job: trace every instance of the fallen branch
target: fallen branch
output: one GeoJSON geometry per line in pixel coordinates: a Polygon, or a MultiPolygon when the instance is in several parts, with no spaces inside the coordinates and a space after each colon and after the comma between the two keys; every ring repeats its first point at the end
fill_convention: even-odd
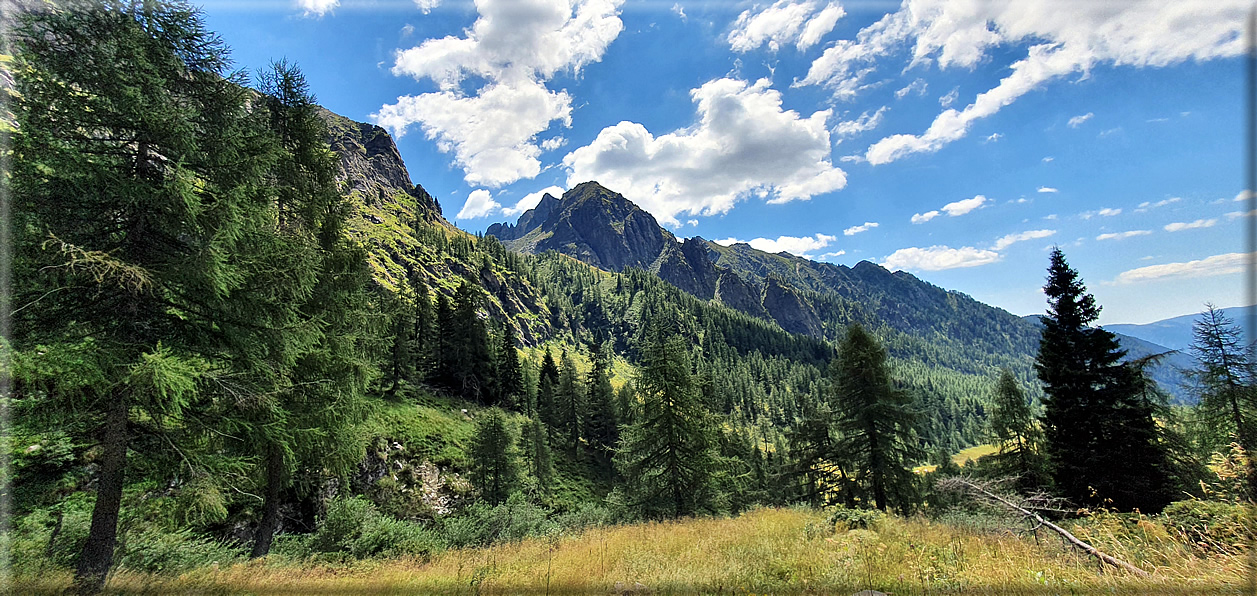
{"type": "Polygon", "coordinates": [[[964,478],[954,477],[939,481],[939,487],[945,490],[950,489],[964,489],[977,494],[990,501],[997,502],[1014,511],[1037,522],[1039,526],[1044,526],[1061,535],[1066,541],[1087,553],[1094,556],[1102,562],[1125,570],[1143,577],[1151,576],[1148,572],[1118,559],[1099,550],[1078,538],[1058,525],[1054,524],[1032,511],[964,478]]]}

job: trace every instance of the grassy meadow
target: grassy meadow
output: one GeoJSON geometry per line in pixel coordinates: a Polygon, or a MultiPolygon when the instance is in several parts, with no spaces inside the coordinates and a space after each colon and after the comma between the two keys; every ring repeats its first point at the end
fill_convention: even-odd
{"type": "MultiPolygon", "coordinates": [[[[1165,593],[1240,594],[1247,583],[1247,557],[1239,550],[1202,555],[1174,537],[1154,518],[1090,518],[1075,530],[1102,549],[1151,572],[1149,579],[1098,567],[1094,559],[1064,548],[1060,540],[1041,529],[1036,537],[1003,529],[988,516],[959,517],[940,522],[919,518],[877,518],[864,529],[830,523],[824,511],[797,509],[758,509],[735,518],[709,518],[608,527],[481,548],[449,550],[426,559],[380,559],[343,564],[329,559],[286,560],[278,557],[221,567],[211,566],[178,575],[117,574],[109,581],[109,593],[277,594],[552,594],[677,593],[730,594],[796,593],[847,594],[870,588],[898,596],[917,594],[1152,594],[1165,593]]],[[[70,585],[70,574],[66,572],[18,579],[20,592],[57,593],[70,585]]]]}

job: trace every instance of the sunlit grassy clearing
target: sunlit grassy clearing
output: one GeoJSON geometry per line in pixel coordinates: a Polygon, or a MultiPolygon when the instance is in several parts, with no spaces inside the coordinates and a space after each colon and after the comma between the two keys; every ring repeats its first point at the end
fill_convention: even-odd
{"type": "MultiPolygon", "coordinates": [[[[830,531],[821,512],[797,509],[760,509],[734,519],[700,519],[596,529],[576,535],[446,552],[427,562],[412,560],[373,561],[341,566],[326,563],[266,561],[203,569],[176,577],[118,574],[110,583],[111,590],[214,593],[429,593],[452,594],[574,593],[609,594],[618,582],[629,588],[639,583],[658,593],[851,593],[863,589],[876,589],[897,595],[948,593],[1003,594],[1082,593],[1239,593],[1247,570],[1243,555],[1200,558],[1154,530],[1145,537],[1103,546],[1154,573],[1148,580],[1112,571],[1099,572],[1094,560],[1066,550],[1052,537],[1041,533],[1041,545],[1028,536],[965,529],[920,519],[889,518],[872,530],[830,531]]],[[[38,588],[52,590],[68,586],[69,576],[41,578],[38,588]]]]}
{"type": "MultiPolygon", "coordinates": [[[[951,456],[952,461],[958,465],[963,466],[970,461],[976,462],[980,457],[998,452],[998,447],[990,444],[983,444],[967,448],[951,456]]],[[[927,465],[914,467],[914,472],[921,474],[931,472],[938,468],[936,465],[927,465]]]]}

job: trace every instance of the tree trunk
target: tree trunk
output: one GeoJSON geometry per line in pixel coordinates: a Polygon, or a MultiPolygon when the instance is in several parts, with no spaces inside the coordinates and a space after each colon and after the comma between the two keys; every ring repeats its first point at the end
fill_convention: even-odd
{"type": "Polygon", "coordinates": [[[256,558],[263,557],[268,554],[272,544],[274,535],[279,526],[280,518],[279,510],[285,473],[282,450],[272,445],[268,450],[266,466],[267,482],[263,505],[263,513],[256,531],[251,557],[256,558]]]}
{"type": "Polygon", "coordinates": [[[102,444],[103,449],[96,498],[88,537],[79,559],[74,582],[76,591],[81,594],[96,594],[103,589],[111,564],[117,540],[117,528],[123,489],[128,437],[128,406],[125,391],[113,397],[113,403],[106,415],[102,444]]]}

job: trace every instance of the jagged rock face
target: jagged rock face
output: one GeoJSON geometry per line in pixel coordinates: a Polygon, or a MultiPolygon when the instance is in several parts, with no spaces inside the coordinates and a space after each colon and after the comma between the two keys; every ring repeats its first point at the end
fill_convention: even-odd
{"type": "Polygon", "coordinates": [[[715,292],[715,298],[722,304],[728,307],[750,315],[762,318],[770,318],[761,303],[761,292],[759,288],[745,282],[740,276],[728,269],[721,269],[717,282],[715,292]]]}
{"type": "Polygon", "coordinates": [[[715,297],[718,279],[722,274],[707,256],[705,242],[700,238],[690,238],[679,245],[670,242],[665,244],[663,252],[653,268],[655,273],[666,281],[699,298],[709,300],[715,297]]]}
{"type": "Polygon", "coordinates": [[[440,208],[435,199],[421,187],[412,182],[396,145],[385,129],[372,124],[353,121],[320,108],[320,115],[328,125],[330,135],[329,144],[339,157],[340,172],[337,180],[348,185],[348,192],[357,191],[364,202],[375,207],[380,207],[393,200],[393,194],[400,190],[414,197],[419,211],[416,215],[425,217],[430,220],[440,216],[440,208]]]}
{"type": "Polygon", "coordinates": [[[781,283],[775,277],[770,277],[765,285],[762,303],[763,307],[769,314],[784,330],[794,333],[799,333],[821,338],[823,329],[819,318],[813,307],[793,289],[781,283]]]}
{"type": "Polygon", "coordinates": [[[518,219],[516,224],[504,223],[497,223],[490,225],[486,231],[486,235],[496,236],[500,241],[506,242],[518,239],[541,226],[545,221],[560,205],[560,201],[547,192],[535,207],[523,213],[518,219]]]}
{"type": "Polygon", "coordinates": [[[593,182],[586,182],[564,193],[561,203],[539,228],[551,234],[536,244],[536,251],[556,250],[597,267],[618,271],[630,266],[647,268],[658,258],[668,240],[653,217],[623,197],[593,182]]]}

